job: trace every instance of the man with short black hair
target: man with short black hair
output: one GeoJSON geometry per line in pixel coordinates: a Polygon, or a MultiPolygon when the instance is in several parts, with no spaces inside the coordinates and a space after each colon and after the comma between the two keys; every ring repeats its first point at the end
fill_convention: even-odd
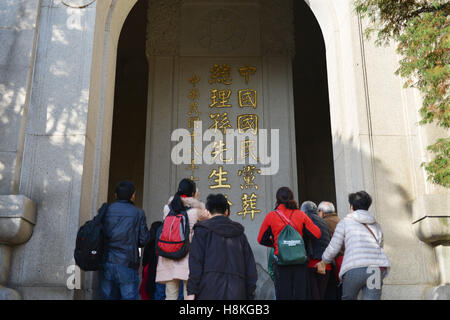
{"type": "Polygon", "coordinates": [[[366,192],[364,191],[360,191],[355,193],[350,193],[348,198],[351,209],[351,210],[355,211],[359,210],[363,210],[367,211],[371,205],[372,203],[372,199],[370,195],[366,192]]]}
{"type": "Polygon", "coordinates": [[[139,300],[139,278],[138,271],[140,258],[139,255],[138,247],[144,247],[149,240],[150,234],[147,225],[144,211],[134,205],[135,195],[136,190],[132,182],[128,181],[122,181],[117,186],[115,191],[116,201],[110,205],[103,219],[103,226],[105,238],[105,249],[103,270],[100,271],[100,289],[102,299],[114,299],[139,300]]]}
{"type": "Polygon", "coordinates": [[[256,266],[252,250],[244,233],[244,227],[240,224],[229,219],[230,209],[227,199],[222,194],[212,195],[207,196],[206,211],[210,214],[210,219],[199,222],[194,226],[194,234],[190,250],[189,263],[189,278],[187,284],[188,299],[207,300],[239,300],[254,299],[254,292],[256,288],[257,274],[256,266]]]}

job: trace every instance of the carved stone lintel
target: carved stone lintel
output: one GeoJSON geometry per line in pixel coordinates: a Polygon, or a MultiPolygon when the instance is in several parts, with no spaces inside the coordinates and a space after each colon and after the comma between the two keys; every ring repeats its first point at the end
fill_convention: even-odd
{"type": "Polygon", "coordinates": [[[246,26],[242,21],[242,17],[236,12],[227,8],[217,8],[207,12],[202,18],[198,25],[197,31],[198,39],[198,44],[202,47],[214,53],[218,53],[226,51],[226,50],[233,51],[240,48],[246,39],[246,26]]]}
{"type": "Polygon", "coordinates": [[[179,38],[181,18],[181,7],[183,3],[183,0],[150,0],[149,2],[147,20],[147,36],[146,53],[147,57],[158,55],[163,55],[174,56],[179,54],[179,38]]]}
{"type": "Polygon", "coordinates": [[[286,55],[293,58],[295,54],[294,22],[293,9],[293,4],[292,0],[260,0],[261,11],[260,9],[262,52],[263,55],[286,55]]]}
{"type": "MultiPolygon", "coordinates": [[[[261,55],[289,56],[293,58],[295,54],[293,0],[259,0],[260,12],[261,55]]],[[[176,56],[180,53],[181,10],[186,0],[149,0],[148,14],[146,56],[176,56]]],[[[227,49],[234,50],[242,46],[246,40],[246,28],[240,19],[245,19],[245,15],[240,14],[229,9],[215,6],[201,20],[191,22],[199,25],[195,32],[198,34],[198,46],[209,50],[213,53],[220,53],[227,49]]]]}

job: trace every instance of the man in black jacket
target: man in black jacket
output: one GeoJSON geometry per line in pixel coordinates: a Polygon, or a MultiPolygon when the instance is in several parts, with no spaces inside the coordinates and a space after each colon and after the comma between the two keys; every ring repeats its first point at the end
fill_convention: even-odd
{"type": "Polygon", "coordinates": [[[324,300],[330,274],[332,269],[332,265],[327,265],[326,270],[326,275],[318,274],[315,265],[321,261],[323,252],[324,252],[331,240],[331,232],[326,222],[318,215],[317,206],[313,201],[304,201],[301,206],[301,210],[306,213],[316,226],[318,226],[321,231],[321,237],[318,239],[310,237],[305,239],[306,248],[309,259],[308,264],[308,279],[310,291],[310,299],[315,300],[324,300]]]}
{"type": "Polygon", "coordinates": [[[228,300],[232,299],[239,300],[254,299],[254,292],[256,288],[257,274],[256,266],[252,250],[244,233],[244,227],[240,224],[229,219],[229,205],[223,194],[214,195],[210,194],[207,199],[206,208],[212,218],[197,223],[194,227],[194,234],[189,254],[189,278],[187,284],[188,299],[209,300],[228,300]]]}
{"type": "Polygon", "coordinates": [[[139,263],[139,247],[144,247],[149,240],[150,234],[148,229],[144,212],[133,204],[135,197],[135,187],[130,181],[123,181],[118,184],[116,188],[116,201],[110,205],[103,219],[103,227],[105,238],[105,248],[103,269],[100,273],[100,288],[102,299],[116,299],[139,300],[139,277],[138,273],[139,263]]]}

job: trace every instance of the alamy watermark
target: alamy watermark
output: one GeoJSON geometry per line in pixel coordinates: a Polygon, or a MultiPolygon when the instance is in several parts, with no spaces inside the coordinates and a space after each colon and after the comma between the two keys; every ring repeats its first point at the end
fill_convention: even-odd
{"type": "Polygon", "coordinates": [[[369,266],[366,271],[368,274],[372,274],[367,278],[366,284],[367,289],[381,289],[382,283],[382,273],[380,267],[376,266],[369,266]]]}
{"type": "Polygon", "coordinates": [[[195,164],[247,164],[260,164],[261,175],[274,175],[278,173],[279,169],[279,129],[259,129],[257,130],[257,134],[227,128],[225,136],[221,130],[206,129],[203,133],[202,126],[202,121],[194,121],[194,129],[192,133],[183,128],[176,129],[171,133],[171,142],[179,142],[171,149],[171,159],[174,165],[184,164],[188,165],[195,164]],[[203,149],[203,142],[210,143],[203,149]],[[269,146],[269,132],[270,134],[270,149],[269,146]]]}
{"type": "Polygon", "coordinates": [[[69,290],[77,290],[81,289],[81,271],[80,267],[75,264],[74,264],[67,266],[66,272],[69,276],[66,281],[66,285],[69,290]]]}

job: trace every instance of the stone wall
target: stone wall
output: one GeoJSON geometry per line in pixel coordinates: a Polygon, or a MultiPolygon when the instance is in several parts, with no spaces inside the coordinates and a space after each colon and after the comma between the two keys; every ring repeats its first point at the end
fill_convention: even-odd
{"type": "MultiPolygon", "coordinates": [[[[422,100],[415,90],[403,90],[403,80],[393,74],[398,67],[398,57],[395,52],[395,44],[385,47],[376,47],[373,40],[363,40],[362,32],[365,22],[360,20],[354,13],[351,1],[328,2],[330,1],[310,1],[310,5],[320,24],[324,35],[327,53],[328,80],[329,86],[338,211],[341,216],[345,216],[348,210],[347,194],[364,188],[375,198],[371,209],[384,230],[385,250],[392,263],[392,272],[385,281],[383,299],[421,299],[430,297],[429,292],[442,281],[442,275],[439,271],[433,246],[419,240],[414,231],[418,217],[423,217],[431,209],[413,205],[426,194],[439,194],[435,200],[441,202],[446,209],[442,214],[446,215],[450,208],[449,191],[431,185],[426,181],[424,172],[419,164],[427,158],[424,141],[429,141],[430,134],[426,132],[429,128],[418,127],[418,110],[422,100]]],[[[440,234],[450,233],[450,228],[440,234]]]]}
{"type": "MultiPolygon", "coordinates": [[[[73,291],[66,289],[67,267],[73,264],[73,253],[80,209],[81,183],[89,92],[93,36],[95,23],[95,5],[81,9],[70,8],[58,1],[45,0],[40,2],[36,1],[23,1],[29,3],[40,4],[37,27],[35,58],[30,62],[33,73],[30,81],[28,113],[25,118],[23,157],[20,173],[20,183],[17,191],[33,200],[37,205],[36,224],[31,238],[26,245],[15,247],[12,258],[9,285],[19,291],[24,299],[73,299],[73,291]]],[[[33,47],[31,39],[24,48],[33,47]]]]}
{"type": "Polygon", "coordinates": [[[30,92],[30,82],[33,72],[36,39],[37,35],[37,21],[39,14],[39,2],[22,0],[23,1],[2,1],[0,5],[0,39],[2,39],[0,46],[0,162],[0,194],[9,194],[18,190],[20,172],[22,156],[25,121],[27,114],[30,92]]]}

